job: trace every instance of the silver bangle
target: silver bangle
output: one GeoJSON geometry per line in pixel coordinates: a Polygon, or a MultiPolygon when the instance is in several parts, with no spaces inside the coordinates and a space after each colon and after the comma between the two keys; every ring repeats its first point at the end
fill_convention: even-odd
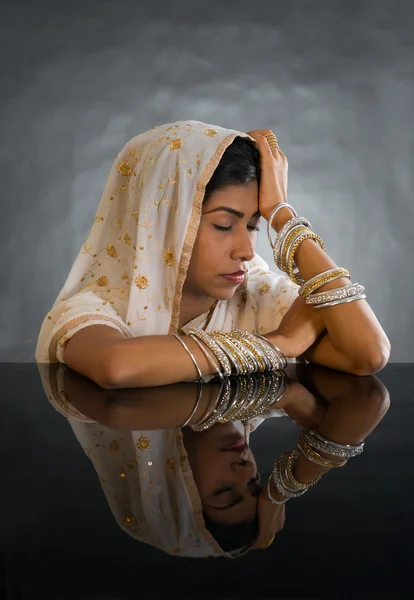
{"type": "Polygon", "coordinates": [[[279,255],[282,244],[285,238],[296,225],[306,226],[312,229],[311,223],[306,219],[302,217],[295,217],[286,222],[282,229],[277,234],[274,246],[273,247],[273,256],[277,265],[277,262],[275,257],[279,255]]]}
{"type": "Polygon", "coordinates": [[[231,396],[231,384],[229,379],[225,378],[222,382],[219,394],[220,399],[217,406],[214,407],[211,416],[191,426],[194,431],[203,431],[210,428],[218,422],[222,415],[228,408],[231,396]],[[224,386],[227,388],[222,392],[224,386]]]}
{"type": "Polygon", "coordinates": [[[251,364],[250,375],[254,373],[260,372],[260,366],[256,358],[247,345],[243,344],[243,341],[237,338],[230,335],[230,338],[233,343],[238,349],[239,351],[247,360],[251,364]]]}
{"type": "Polygon", "coordinates": [[[186,421],[181,425],[179,427],[180,429],[188,425],[194,415],[195,415],[200,403],[202,397],[203,389],[203,385],[200,381],[199,383],[199,387],[198,396],[194,407],[190,415],[186,421]]]}
{"type": "Polygon", "coordinates": [[[255,335],[261,339],[267,344],[274,350],[279,362],[283,363],[278,365],[277,369],[282,369],[286,368],[287,364],[287,360],[285,355],[283,353],[279,347],[278,347],[272,342],[266,338],[259,334],[253,334],[255,335]]]}
{"type": "Polygon", "coordinates": [[[351,297],[344,298],[330,302],[328,302],[314,306],[315,310],[320,310],[325,308],[332,307],[338,305],[355,301],[366,298],[366,294],[362,293],[359,294],[351,297]]]}
{"type": "Polygon", "coordinates": [[[232,363],[233,367],[230,373],[236,376],[241,375],[241,369],[244,368],[233,354],[231,354],[230,350],[223,344],[221,340],[217,339],[217,337],[213,336],[211,337],[218,346],[219,346],[223,353],[225,353],[228,358],[230,366],[232,363]]]}
{"type": "Polygon", "coordinates": [[[200,340],[197,337],[193,336],[191,337],[194,341],[200,348],[206,357],[208,361],[212,364],[217,374],[222,381],[223,379],[223,375],[215,359],[212,354],[207,349],[207,347],[204,347],[200,340]]]}
{"type": "Polygon", "coordinates": [[[199,378],[202,380],[203,376],[195,358],[191,351],[188,347],[186,343],[182,340],[178,334],[179,333],[174,333],[173,336],[174,337],[181,343],[191,358],[196,368],[199,378]]]}
{"type": "Polygon", "coordinates": [[[323,437],[314,430],[309,430],[304,433],[305,438],[310,445],[316,449],[331,455],[343,458],[351,458],[361,454],[363,451],[364,443],[357,445],[338,444],[323,437]]]}
{"type": "Polygon", "coordinates": [[[212,407],[208,406],[206,411],[202,416],[197,422],[192,424],[191,427],[193,428],[201,424],[211,417],[211,416],[219,402],[222,396],[222,392],[224,384],[225,381],[228,381],[228,379],[224,380],[225,379],[223,379],[220,384],[220,388],[216,398],[212,405],[212,407]]]}
{"type": "Polygon", "coordinates": [[[275,500],[271,494],[270,488],[270,484],[272,476],[273,475],[270,475],[268,480],[267,489],[267,495],[270,501],[274,504],[279,505],[284,504],[291,498],[289,497],[282,501],[279,501],[275,500]]]}
{"type": "Polygon", "coordinates": [[[359,294],[365,291],[365,287],[358,283],[354,283],[348,285],[323,292],[315,293],[311,293],[306,299],[306,303],[310,305],[316,305],[335,300],[354,296],[359,294]]]}
{"type": "Polygon", "coordinates": [[[269,218],[267,228],[267,232],[269,243],[273,249],[274,245],[271,239],[270,230],[274,217],[278,211],[282,208],[290,208],[293,212],[296,218],[298,215],[296,211],[290,204],[286,203],[279,203],[273,210],[269,218]]]}
{"type": "Polygon", "coordinates": [[[276,461],[274,465],[272,474],[273,482],[276,488],[280,493],[284,495],[288,495],[294,498],[301,496],[308,491],[308,487],[303,490],[299,491],[293,491],[288,489],[283,483],[280,476],[279,471],[283,468],[282,457],[281,455],[276,461]]]}
{"type": "Polygon", "coordinates": [[[209,347],[216,357],[220,363],[223,369],[223,376],[231,376],[231,365],[228,359],[227,354],[223,352],[222,348],[216,343],[213,337],[201,330],[194,329],[190,329],[188,333],[189,337],[197,337],[209,347]]]}
{"type": "MultiPolygon", "coordinates": [[[[282,263],[282,256],[284,252],[286,239],[288,239],[286,235],[282,241],[278,257],[277,256],[277,261],[276,263],[280,270],[284,271],[282,263]]],[[[288,258],[290,249],[296,240],[297,239],[302,235],[303,231],[300,231],[291,241],[288,248],[286,255],[288,258]]],[[[300,228],[304,228],[302,224],[298,224],[291,228],[289,232],[289,234],[300,228]]]]}

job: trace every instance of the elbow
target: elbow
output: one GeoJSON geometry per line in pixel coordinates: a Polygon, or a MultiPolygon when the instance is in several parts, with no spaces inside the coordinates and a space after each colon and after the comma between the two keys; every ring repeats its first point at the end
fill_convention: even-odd
{"type": "Polygon", "coordinates": [[[107,390],[111,390],[121,388],[122,386],[121,374],[118,362],[115,358],[116,358],[116,353],[112,347],[111,349],[110,355],[105,357],[105,360],[102,361],[102,367],[100,373],[99,380],[95,382],[102,388],[107,390]]]}
{"type": "Polygon", "coordinates": [[[390,342],[386,336],[381,342],[374,345],[369,345],[366,352],[355,361],[352,370],[352,374],[362,376],[367,376],[374,375],[383,369],[389,361],[391,349],[390,342]]]}

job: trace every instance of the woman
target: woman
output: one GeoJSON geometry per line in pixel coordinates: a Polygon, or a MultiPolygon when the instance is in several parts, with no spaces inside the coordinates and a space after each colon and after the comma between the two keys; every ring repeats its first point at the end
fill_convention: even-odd
{"type": "Polygon", "coordinates": [[[114,162],[91,230],[52,309],[44,319],[35,353],[38,362],[62,362],[106,388],[119,388],[163,385],[215,375],[217,364],[194,333],[186,338],[186,346],[170,334],[242,330],[262,334],[288,357],[295,358],[304,354],[306,359],[317,364],[356,374],[371,374],[382,368],[389,358],[390,346],[388,339],[357,285],[349,283],[349,272],[338,270],[308,226],[299,227],[299,243],[291,261],[305,284],[318,279],[316,290],[319,294],[343,288],[347,297],[333,303],[321,297],[310,300],[324,304],[316,308],[308,302],[311,295],[298,297],[304,290],[290,279],[269,270],[268,266],[255,252],[258,225],[261,215],[277,233],[291,223],[294,213],[287,204],[287,161],[270,130],[256,130],[247,134],[194,121],[184,121],[157,127],[129,141],[114,162]],[[329,271],[333,278],[323,285],[318,275],[329,271]]]}

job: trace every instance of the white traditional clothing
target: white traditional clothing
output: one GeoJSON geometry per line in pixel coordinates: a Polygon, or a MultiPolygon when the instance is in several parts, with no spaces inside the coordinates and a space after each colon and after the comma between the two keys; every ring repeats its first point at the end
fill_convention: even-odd
{"type": "MultiPolygon", "coordinates": [[[[56,410],[66,417],[76,437],[95,469],[110,509],[120,528],[137,540],[152,545],[169,554],[196,558],[224,556],[232,558],[244,553],[252,548],[244,548],[230,552],[224,552],[205,526],[203,518],[201,501],[188,459],[181,430],[175,428],[152,430],[117,431],[90,419],[78,411],[69,400],[65,391],[64,376],[67,366],[56,364],[38,364],[45,393],[56,410]]],[[[266,547],[268,536],[282,529],[284,520],[284,505],[275,508],[269,504],[268,510],[261,511],[263,533],[255,547],[266,547]]],[[[249,421],[249,434],[265,419],[257,417],[249,421]]],[[[265,416],[282,416],[285,412],[274,409],[265,416]]],[[[234,424],[242,435],[245,427],[238,420],[234,424]]]]}
{"type": "MultiPolygon", "coordinates": [[[[53,306],[43,321],[36,348],[36,361],[41,362],[63,362],[64,344],[80,329],[93,324],[107,324],[129,337],[177,332],[182,291],[201,216],[205,188],[226,149],[238,135],[258,143],[245,133],[195,121],[183,121],[156,127],[130,140],[114,161],[90,231],[53,306]]],[[[283,275],[272,272],[264,260],[257,255],[247,265],[249,270],[247,284],[237,289],[232,299],[217,302],[206,331],[241,329],[264,334],[277,328],[282,318],[298,295],[298,287],[283,275]]],[[[186,328],[204,326],[206,314],[186,324],[186,328]]]]}

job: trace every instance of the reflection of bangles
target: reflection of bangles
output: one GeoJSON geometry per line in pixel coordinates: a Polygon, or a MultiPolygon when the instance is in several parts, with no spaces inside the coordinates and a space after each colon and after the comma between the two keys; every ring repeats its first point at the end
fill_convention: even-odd
{"type": "MultiPolygon", "coordinates": [[[[250,376],[234,378],[226,378],[222,381],[219,393],[212,405],[201,419],[191,425],[194,431],[203,431],[218,423],[225,423],[240,420],[244,422],[256,416],[263,415],[282,398],[287,385],[287,377],[283,371],[254,374],[250,376]]],[[[195,415],[196,408],[193,412],[195,415]]]]}
{"type": "Polygon", "coordinates": [[[267,492],[269,499],[276,504],[282,504],[286,502],[291,498],[301,497],[309,488],[319,482],[322,476],[308,483],[299,482],[296,478],[293,472],[294,462],[302,455],[310,461],[324,468],[330,468],[341,467],[345,465],[350,457],[355,457],[362,453],[363,449],[364,443],[356,445],[340,444],[327,439],[320,434],[315,430],[303,431],[299,438],[298,445],[294,450],[284,452],[275,462],[272,473],[269,478],[267,492]],[[282,501],[276,501],[271,494],[270,485],[271,480],[279,493],[287,498],[282,501]],[[341,459],[336,461],[330,460],[321,455],[317,450],[341,459]]]}

